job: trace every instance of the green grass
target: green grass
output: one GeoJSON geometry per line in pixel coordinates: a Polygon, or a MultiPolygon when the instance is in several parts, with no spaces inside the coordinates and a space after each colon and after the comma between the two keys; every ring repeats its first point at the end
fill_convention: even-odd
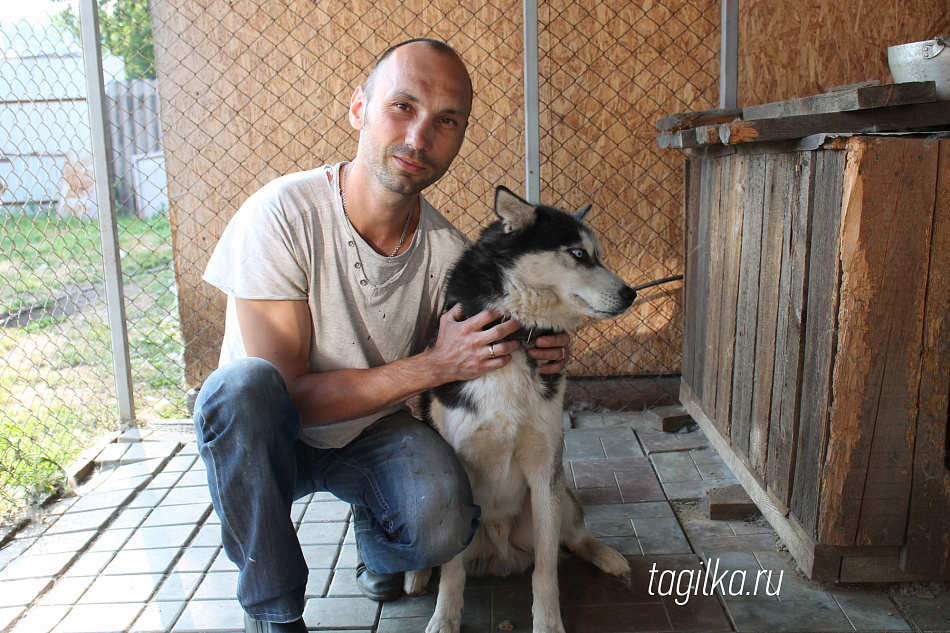
{"type": "MultiPolygon", "coordinates": [[[[0,305],[6,313],[34,305],[42,305],[74,286],[87,287],[103,280],[100,233],[98,222],[74,218],[61,218],[49,213],[15,213],[0,218],[0,305]]],[[[119,216],[117,223],[124,279],[134,279],[141,271],[170,263],[172,255],[169,221],[161,216],[145,220],[130,216],[119,216]]]]}
{"type": "MultiPolygon", "coordinates": [[[[84,307],[79,313],[64,317],[43,316],[24,327],[0,329],[0,520],[35,502],[64,481],[63,470],[100,435],[118,427],[110,334],[103,300],[84,307]]],[[[146,220],[125,216],[117,220],[123,277],[128,297],[126,311],[137,418],[186,417],[181,337],[178,322],[169,222],[163,216],[146,220]]],[[[0,314],[35,305],[49,305],[70,290],[94,288],[103,278],[98,221],[59,217],[41,212],[0,215],[0,314]]]]}

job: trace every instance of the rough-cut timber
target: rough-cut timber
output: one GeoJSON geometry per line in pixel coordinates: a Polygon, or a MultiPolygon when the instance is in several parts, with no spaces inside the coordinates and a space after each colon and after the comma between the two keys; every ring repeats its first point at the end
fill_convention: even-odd
{"type": "Polygon", "coordinates": [[[686,349],[690,351],[690,371],[684,373],[680,399],[807,573],[813,579],[858,582],[950,580],[950,464],[947,459],[950,400],[950,139],[859,136],[817,143],[817,149],[789,151],[788,146],[736,154],[701,153],[690,160],[687,201],[688,250],[686,349]],[[738,176],[744,192],[740,199],[732,193],[738,176]]]}

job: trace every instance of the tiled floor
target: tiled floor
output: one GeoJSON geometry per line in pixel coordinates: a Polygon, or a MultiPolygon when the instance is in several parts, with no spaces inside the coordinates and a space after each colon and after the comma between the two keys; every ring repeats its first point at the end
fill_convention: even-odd
{"type": "MultiPolygon", "coordinates": [[[[698,430],[669,434],[652,430],[641,414],[587,414],[574,417],[577,428],[567,431],[564,459],[569,485],[584,506],[589,529],[629,559],[633,572],[627,581],[614,579],[565,553],[559,571],[563,620],[568,633],[647,631],[950,631],[950,589],[945,585],[897,585],[884,588],[824,588],[798,577],[769,526],[760,521],[710,521],[700,500],[706,489],[734,484],[735,479],[698,430]]],[[[19,531],[0,551],[0,631],[12,633],[170,633],[243,631],[242,613],[235,599],[236,570],[221,550],[219,525],[208,498],[204,470],[191,435],[162,431],[132,431],[100,453],[101,469],[74,497],[54,504],[44,518],[19,531]]],[[[423,632],[434,607],[436,580],[426,594],[381,605],[361,597],[354,583],[356,556],[348,506],[322,492],[294,503],[293,515],[310,569],[305,618],[312,631],[423,632]]],[[[466,590],[463,632],[531,631],[530,573],[513,577],[470,579],[466,590]]]]}

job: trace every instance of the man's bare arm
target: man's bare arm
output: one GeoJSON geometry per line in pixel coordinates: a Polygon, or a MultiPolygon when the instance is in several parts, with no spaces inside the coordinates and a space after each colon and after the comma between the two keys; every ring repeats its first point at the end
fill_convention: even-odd
{"type": "Polygon", "coordinates": [[[321,373],[309,372],[308,362],[312,331],[309,308],[307,301],[269,301],[236,299],[236,308],[247,356],[263,358],[273,364],[282,376],[301,415],[304,427],[321,425],[365,416],[398,404],[431,388],[448,382],[471,379],[488,371],[502,367],[510,361],[510,354],[521,344],[515,341],[493,343],[495,358],[490,355],[488,345],[514,332],[520,325],[515,321],[507,321],[482,332],[483,327],[500,317],[496,312],[486,311],[463,321],[458,306],[441,317],[438,338],[435,345],[420,354],[371,369],[350,369],[321,373]]]}

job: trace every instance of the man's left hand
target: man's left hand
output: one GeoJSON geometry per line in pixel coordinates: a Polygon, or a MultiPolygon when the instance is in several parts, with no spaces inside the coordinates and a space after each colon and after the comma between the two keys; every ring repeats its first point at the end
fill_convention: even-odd
{"type": "Polygon", "coordinates": [[[536,346],[528,350],[529,356],[538,361],[544,361],[539,366],[539,374],[553,374],[561,372],[570,360],[570,335],[564,332],[539,337],[536,342],[536,346]]]}

